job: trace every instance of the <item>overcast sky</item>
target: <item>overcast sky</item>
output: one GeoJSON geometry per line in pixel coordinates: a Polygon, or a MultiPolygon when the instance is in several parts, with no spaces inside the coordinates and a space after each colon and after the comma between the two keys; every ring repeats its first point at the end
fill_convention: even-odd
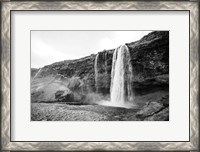
{"type": "Polygon", "coordinates": [[[112,49],[117,47],[126,43],[137,41],[145,35],[152,31],[31,31],[31,68],[39,68],[52,63],[69,59],[76,59],[87,56],[91,54],[95,54],[106,49],[112,49]]]}

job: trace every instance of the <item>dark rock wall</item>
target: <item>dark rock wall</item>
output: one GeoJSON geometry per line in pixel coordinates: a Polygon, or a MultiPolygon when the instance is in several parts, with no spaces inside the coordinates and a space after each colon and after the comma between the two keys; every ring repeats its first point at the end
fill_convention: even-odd
{"type": "Polygon", "coordinates": [[[145,36],[140,40],[139,41],[128,44],[127,44],[130,50],[131,57],[134,76],[134,81],[133,86],[136,93],[137,94],[145,94],[146,92],[159,90],[161,89],[168,90],[169,82],[169,32],[167,31],[161,31],[157,32],[153,32],[145,36]]]}
{"type": "Polygon", "coordinates": [[[168,74],[169,70],[169,32],[153,32],[148,35],[144,37],[140,40],[136,42],[128,44],[127,44],[130,50],[131,57],[132,61],[133,71],[134,71],[135,81],[144,80],[144,79],[164,74],[168,74]]]}
{"type": "MultiPolygon", "coordinates": [[[[161,88],[168,89],[169,79],[169,31],[155,31],[157,32],[152,32],[144,37],[138,41],[126,44],[130,50],[131,60],[134,76],[133,84],[133,88],[137,94],[141,94],[146,92],[155,88],[161,88]]],[[[95,83],[95,73],[94,66],[96,54],[91,55],[80,59],[72,60],[67,60],[49,65],[43,67],[38,77],[42,78],[49,75],[54,75],[59,74],[69,78],[74,77],[78,77],[84,82],[85,91],[90,92],[96,92],[95,83]]],[[[99,92],[105,94],[109,94],[110,88],[111,75],[112,63],[112,58],[114,50],[105,50],[99,53],[99,57],[97,65],[98,71],[98,78],[97,85],[99,88],[99,92]]],[[[34,75],[36,69],[32,69],[31,75],[34,75]]]]}
{"type": "Polygon", "coordinates": [[[104,50],[103,52],[99,52],[97,67],[98,71],[98,75],[96,83],[97,83],[98,90],[99,92],[104,94],[108,94],[110,90],[111,77],[112,63],[112,58],[114,50],[114,49],[112,50],[104,50]]]}

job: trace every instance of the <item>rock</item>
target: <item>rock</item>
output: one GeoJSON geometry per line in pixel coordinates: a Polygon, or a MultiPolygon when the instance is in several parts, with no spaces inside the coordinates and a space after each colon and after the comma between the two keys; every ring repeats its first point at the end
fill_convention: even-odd
{"type": "Polygon", "coordinates": [[[44,91],[39,91],[35,92],[32,92],[31,95],[31,102],[36,102],[40,101],[40,100],[43,96],[44,95],[44,91]]]}
{"type": "Polygon", "coordinates": [[[49,75],[51,76],[41,77],[36,78],[38,79],[33,79],[31,82],[31,102],[51,102],[62,101],[62,102],[67,99],[70,101],[71,101],[72,97],[72,92],[68,87],[67,85],[69,80],[57,75],[55,76],[53,76],[49,75]]]}
{"type": "Polygon", "coordinates": [[[157,121],[165,121],[169,120],[169,95],[165,95],[165,96],[156,101],[148,102],[136,113],[136,117],[142,120],[157,121]]]}
{"type": "Polygon", "coordinates": [[[136,113],[136,116],[141,118],[145,118],[154,114],[157,112],[161,111],[160,110],[165,108],[164,104],[157,102],[149,102],[145,104],[141,110],[136,113]]]}
{"type": "Polygon", "coordinates": [[[153,87],[158,86],[156,87],[160,86],[163,87],[161,86],[165,87],[163,86],[168,86],[169,82],[169,74],[162,74],[164,75],[159,75],[154,77],[148,78],[142,80],[134,81],[133,84],[134,84],[134,88],[138,89],[139,88],[144,88],[151,87],[155,86],[153,87]]]}
{"type": "Polygon", "coordinates": [[[64,93],[64,91],[57,91],[55,94],[55,99],[59,99],[64,93]]]}
{"type": "Polygon", "coordinates": [[[31,69],[31,77],[32,79],[35,75],[39,70],[40,69],[32,68],[31,69]]]}
{"type": "Polygon", "coordinates": [[[159,102],[160,102],[164,104],[164,106],[168,107],[166,106],[169,106],[169,95],[165,95],[167,96],[162,97],[159,102]]]}
{"type": "Polygon", "coordinates": [[[168,121],[169,119],[169,107],[167,107],[165,108],[159,112],[151,116],[144,119],[144,120],[151,121],[168,121]]]}
{"type": "Polygon", "coordinates": [[[65,89],[67,90],[58,90],[55,94],[55,100],[59,102],[73,102],[74,101],[73,94],[69,89],[65,89]]]}

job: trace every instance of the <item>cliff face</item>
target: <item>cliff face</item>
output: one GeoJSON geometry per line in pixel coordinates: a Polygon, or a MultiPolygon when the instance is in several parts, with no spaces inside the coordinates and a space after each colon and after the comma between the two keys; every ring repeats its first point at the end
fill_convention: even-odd
{"type": "Polygon", "coordinates": [[[132,63],[134,74],[134,88],[140,93],[154,89],[160,87],[160,89],[165,88],[167,88],[169,84],[169,36],[169,32],[152,32],[138,41],[127,45],[129,46],[132,59],[132,63]]]}
{"type": "Polygon", "coordinates": [[[39,70],[40,69],[32,68],[31,69],[31,78],[34,77],[39,70]]]}
{"type": "MultiPolygon", "coordinates": [[[[43,81],[59,82],[60,83],[67,80],[71,81],[71,79],[76,80],[76,84],[75,87],[73,83],[70,87],[69,82],[61,85],[64,85],[71,90],[76,89],[83,92],[95,92],[97,88],[99,93],[105,94],[109,94],[111,78],[112,60],[114,49],[110,50],[105,50],[98,53],[98,61],[97,59],[96,70],[98,71],[98,75],[96,78],[96,85],[95,82],[95,61],[97,54],[93,54],[89,56],[80,59],[72,60],[67,60],[60,62],[54,63],[50,65],[43,67],[37,75],[37,78],[32,79],[38,71],[38,69],[31,69],[32,85],[32,93],[36,92],[39,85],[43,81]]],[[[169,84],[168,80],[169,66],[169,32],[165,31],[161,31],[157,32],[152,32],[144,37],[138,41],[126,44],[130,50],[131,60],[131,65],[132,63],[134,77],[132,86],[135,91],[136,95],[144,94],[157,88],[162,89],[167,89],[169,84]]]]}
{"type": "MultiPolygon", "coordinates": [[[[158,88],[166,88],[168,87],[169,71],[169,32],[162,31],[158,32],[153,32],[145,36],[140,40],[135,42],[125,44],[128,46],[130,52],[134,78],[133,81],[133,89],[135,90],[136,94],[142,94],[149,90],[150,88],[150,90],[158,88]]],[[[99,88],[100,92],[109,92],[111,76],[110,77],[112,66],[112,58],[114,50],[107,50],[109,51],[104,51],[99,53],[98,67],[99,77],[99,88]]]]}
{"type": "Polygon", "coordinates": [[[127,44],[130,50],[132,61],[132,63],[134,70],[135,81],[145,80],[145,79],[164,74],[168,74],[169,70],[169,64],[168,66],[169,60],[169,33],[167,32],[154,32],[144,37],[139,41],[133,43],[127,44]]]}

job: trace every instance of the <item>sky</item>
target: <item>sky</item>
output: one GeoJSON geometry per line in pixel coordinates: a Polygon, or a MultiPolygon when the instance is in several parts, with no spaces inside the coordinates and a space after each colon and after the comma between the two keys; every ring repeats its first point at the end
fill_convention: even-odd
{"type": "Polygon", "coordinates": [[[40,68],[46,65],[52,64],[52,63],[65,60],[72,59],[76,59],[94,54],[104,50],[112,49],[116,48],[121,45],[139,40],[141,38],[152,31],[31,31],[31,68],[40,68]]]}

